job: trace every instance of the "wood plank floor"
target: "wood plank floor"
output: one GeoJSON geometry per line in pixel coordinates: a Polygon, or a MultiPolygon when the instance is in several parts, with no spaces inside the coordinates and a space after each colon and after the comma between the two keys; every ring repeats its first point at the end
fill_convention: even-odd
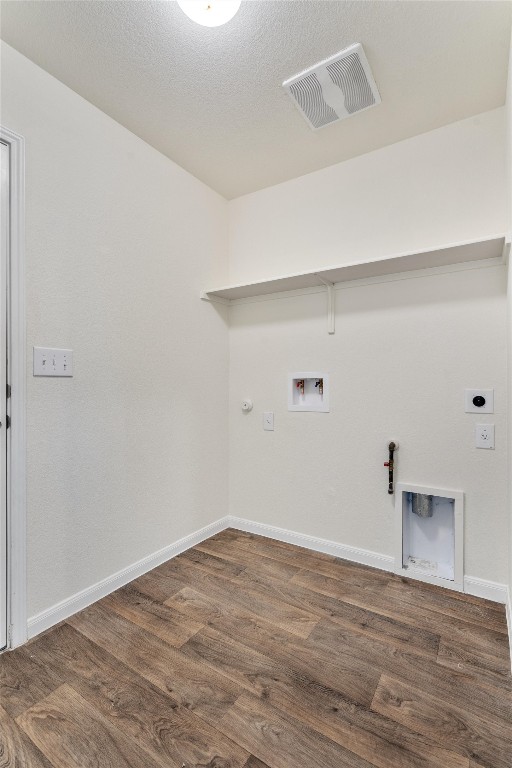
{"type": "Polygon", "coordinates": [[[5,768],[297,768],[512,768],[512,683],[504,606],[442,589],[250,534],[228,529],[138,579],[17,650],[0,656],[0,767],[5,768]]]}

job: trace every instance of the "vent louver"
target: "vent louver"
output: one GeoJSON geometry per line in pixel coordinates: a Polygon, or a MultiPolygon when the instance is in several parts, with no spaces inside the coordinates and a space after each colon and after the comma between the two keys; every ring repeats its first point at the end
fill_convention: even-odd
{"type": "Polygon", "coordinates": [[[348,48],[283,82],[283,86],[301,112],[311,128],[317,129],[365,110],[380,103],[380,96],[370,68],[361,44],[357,43],[348,48]]]}

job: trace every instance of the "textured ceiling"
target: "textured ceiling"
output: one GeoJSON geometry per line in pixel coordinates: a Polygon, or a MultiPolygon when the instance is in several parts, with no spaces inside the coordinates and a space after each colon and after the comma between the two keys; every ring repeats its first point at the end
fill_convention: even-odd
{"type": "Polygon", "coordinates": [[[225,26],[213,29],[197,26],[183,14],[176,2],[78,0],[26,2],[4,0],[1,4],[1,38],[105,112],[229,199],[318,169],[504,104],[512,5],[508,2],[454,0],[449,2],[298,0],[245,0],[235,18],[225,26]],[[315,132],[310,130],[281,87],[282,81],[355,42],[363,43],[382,98],[382,105],[315,132]]]}

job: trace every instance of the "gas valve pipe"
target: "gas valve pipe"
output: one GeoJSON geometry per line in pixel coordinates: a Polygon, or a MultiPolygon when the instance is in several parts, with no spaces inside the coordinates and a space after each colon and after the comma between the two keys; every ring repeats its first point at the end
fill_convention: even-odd
{"type": "Polygon", "coordinates": [[[389,456],[389,460],[383,464],[384,466],[389,468],[388,471],[388,494],[394,494],[394,451],[398,448],[398,444],[392,441],[388,444],[389,456]]]}

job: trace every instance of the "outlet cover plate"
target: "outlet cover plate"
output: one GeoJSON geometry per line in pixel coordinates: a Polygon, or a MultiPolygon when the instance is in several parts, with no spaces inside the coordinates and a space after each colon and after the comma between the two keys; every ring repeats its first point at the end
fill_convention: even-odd
{"type": "Polygon", "coordinates": [[[465,389],[465,412],[470,413],[494,413],[494,389],[465,389]],[[483,397],[486,403],[480,406],[474,404],[472,400],[476,397],[483,397]]]}
{"type": "Polygon", "coordinates": [[[494,449],[495,445],[495,424],[477,424],[475,427],[475,444],[476,448],[489,449],[494,449]]]}

